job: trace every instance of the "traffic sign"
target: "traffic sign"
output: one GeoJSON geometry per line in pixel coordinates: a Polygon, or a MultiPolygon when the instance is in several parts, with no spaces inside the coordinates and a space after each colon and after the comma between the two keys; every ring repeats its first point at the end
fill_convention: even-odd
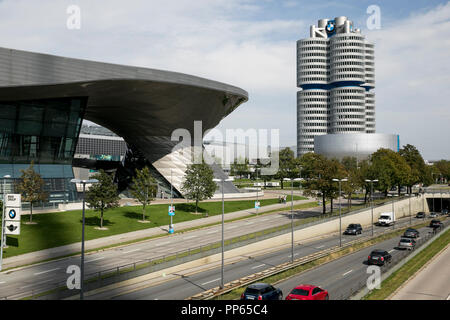
{"type": "Polygon", "coordinates": [[[174,216],[175,214],[175,206],[170,206],[169,204],[169,207],[168,212],[169,216],[174,216]]]}
{"type": "Polygon", "coordinates": [[[19,235],[20,233],[20,221],[5,221],[5,234],[8,235],[19,235]]]}
{"type": "Polygon", "coordinates": [[[259,201],[255,201],[255,209],[259,209],[260,207],[260,202],[259,201]]]}

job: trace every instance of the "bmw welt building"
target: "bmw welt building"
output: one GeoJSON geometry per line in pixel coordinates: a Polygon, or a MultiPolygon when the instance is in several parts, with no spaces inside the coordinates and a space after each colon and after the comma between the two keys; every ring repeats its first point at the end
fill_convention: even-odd
{"type": "MultiPolygon", "coordinates": [[[[194,121],[202,121],[201,134],[212,128],[242,103],[248,100],[247,92],[234,86],[190,75],[173,72],[68,58],[4,48],[0,48],[0,174],[2,193],[12,191],[15,179],[21,176],[20,169],[25,169],[34,161],[36,171],[44,178],[51,201],[73,200],[76,196],[76,188],[69,183],[74,176],[72,166],[96,169],[102,168],[115,169],[115,178],[119,185],[119,190],[125,189],[136,169],[148,165],[161,186],[167,189],[172,185],[176,195],[182,196],[181,185],[187,165],[192,163],[190,148],[173,150],[179,142],[171,139],[173,131],[178,128],[186,129],[194,138],[194,121]],[[84,119],[91,121],[109,130],[126,141],[127,149],[123,158],[119,161],[80,159],[74,157],[80,135],[81,124],[84,119]]],[[[218,168],[213,168],[216,176],[224,175],[218,168]]]]}

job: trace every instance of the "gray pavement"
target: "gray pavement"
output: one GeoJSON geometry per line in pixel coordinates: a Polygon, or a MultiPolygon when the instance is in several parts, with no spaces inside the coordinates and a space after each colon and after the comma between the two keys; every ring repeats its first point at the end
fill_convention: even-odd
{"type": "Polygon", "coordinates": [[[430,261],[400,288],[390,299],[393,300],[450,300],[450,245],[447,245],[446,249],[442,251],[430,261]]]}

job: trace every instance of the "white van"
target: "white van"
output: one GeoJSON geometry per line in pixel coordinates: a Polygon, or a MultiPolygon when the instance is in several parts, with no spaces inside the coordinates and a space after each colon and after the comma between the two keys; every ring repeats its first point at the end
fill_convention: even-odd
{"type": "Polygon", "coordinates": [[[381,213],[381,214],[378,220],[378,224],[382,226],[389,226],[394,224],[395,222],[395,213],[393,212],[384,212],[386,213],[381,213]]]}

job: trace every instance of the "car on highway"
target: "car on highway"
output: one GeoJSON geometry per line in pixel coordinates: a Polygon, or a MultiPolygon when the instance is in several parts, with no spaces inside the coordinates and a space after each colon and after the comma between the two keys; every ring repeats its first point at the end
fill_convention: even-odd
{"type": "Polygon", "coordinates": [[[387,251],[378,249],[374,249],[370,254],[367,261],[368,265],[373,265],[371,264],[382,266],[387,262],[390,262],[392,258],[392,257],[387,251]]]}
{"type": "Polygon", "coordinates": [[[327,290],[325,290],[318,286],[312,285],[307,285],[309,284],[305,285],[302,285],[298,286],[291,290],[291,292],[287,295],[285,300],[327,300],[329,299],[329,295],[327,290]]]}
{"type": "Polygon", "coordinates": [[[241,296],[241,300],[283,300],[283,295],[281,289],[273,287],[272,285],[265,283],[256,283],[249,285],[241,296]]]}
{"type": "Polygon", "coordinates": [[[409,238],[418,238],[420,236],[420,232],[417,230],[412,228],[408,228],[404,233],[402,237],[409,238]]]}
{"type": "Polygon", "coordinates": [[[431,220],[429,227],[436,229],[437,228],[441,227],[443,224],[440,220],[436,219],[432,219],[434,220],[431,220]]]}
{"type": "Polygon", "coordinates": [[[416,214],[416,218],[425,218],[426,217],[425,212],[419,212],[416,214]]]}
{"type": "Polygon", "coordinates": [[[444,215],[448,215],[449,214],[449,210],[447,209],[442,209],[441,214],[444,215]]]}
{"type": "Polygon", "coordinates": [[[430,212],[429,216],[430,218],[434,218],[438,217],[438,213],[436,212],[430,212]]]}
{"type": "Polygon", "coordinates": [[[402,237],[399,242],[397,248],[400,249],[414,250],[416,243],[417,242],[413,239],[409,238],[404,238],[402,237]]]}
{"type": "Polygon", "coordinates": [[[361,234],[362,232],[362,228],[361,224],[349,224],[345,231],[344,230],[344,234],[353,235],[361,234]]]}

